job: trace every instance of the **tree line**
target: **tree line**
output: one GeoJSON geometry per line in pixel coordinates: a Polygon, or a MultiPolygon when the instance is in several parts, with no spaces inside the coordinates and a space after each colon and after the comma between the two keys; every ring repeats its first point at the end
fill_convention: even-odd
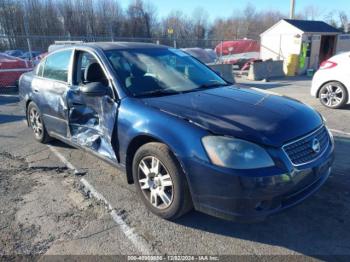
{"type": "MultiPolygon", "coordinates": [[[[132,0],[126,8],[122,8],[118,0],[0,0],[0,34],[11,36],[28,34],[32,36],[73,37],[83,36],[91,37],[132,38],[145,38],[186,39],[199,42],[208,39],[240,39],[244,38],[259,39],[259,35],[268,28],[287,15],[275,10],[258,11],[250,4],[239,10],[234,10],[231,16],[224,18],[217,18],[211,22],[208,22],[209,12],[200,7],[194,10],[190,17],[180,10],[174,10],[160,17],[155,6],[150,1],[138,0],[132,0]]],[[[345,12],[325,14],[323,19],[338,27],[344,27],[349,23],[345,12]]],[[[297,14],[297,18],[314,19],[320,16],[318,8],[311,5],[301,13],[297,14]]]]}

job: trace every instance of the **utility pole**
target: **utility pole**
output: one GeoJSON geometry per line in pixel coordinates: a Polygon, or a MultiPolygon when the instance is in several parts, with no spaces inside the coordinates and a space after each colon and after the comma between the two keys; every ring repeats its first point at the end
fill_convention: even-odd
{"type": "Polygon", "coordinates": [[[295,0],[290,0],[290,19],[294,19],[295,15],[295,0]]]}

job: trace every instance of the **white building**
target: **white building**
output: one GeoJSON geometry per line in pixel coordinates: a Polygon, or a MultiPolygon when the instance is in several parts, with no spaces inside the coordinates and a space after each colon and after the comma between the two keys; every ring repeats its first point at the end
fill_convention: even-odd
{"type": "Polygon", "coordinates": [[[350,51],[350,34],[342,34],[341,31],[322,21],[295,20],[283,19],[260,35],[261,39],[261,59],[286,60],[291,54],[295,54],[299,55],[299,73],[304,73],[306,69],[310,68],[317,69],[320,63],[337,53],[345,51],[350,51]]]}

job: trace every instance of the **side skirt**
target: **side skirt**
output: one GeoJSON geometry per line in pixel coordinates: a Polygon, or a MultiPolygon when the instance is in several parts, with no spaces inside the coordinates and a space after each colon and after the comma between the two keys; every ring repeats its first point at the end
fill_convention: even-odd
{"type": "Polygon", "coordinates": [[[49,132],[49,135],[54,138],[60,140],[60,141],[69,145],[75,148],[80,149],[89,153],[92,155],[93,155],[116,168],[120,171],[126,173],[125,166],[118,163],[101,155],[90,149],[79,145],[74,143],[60,135],[54,132],[49,132]]]}

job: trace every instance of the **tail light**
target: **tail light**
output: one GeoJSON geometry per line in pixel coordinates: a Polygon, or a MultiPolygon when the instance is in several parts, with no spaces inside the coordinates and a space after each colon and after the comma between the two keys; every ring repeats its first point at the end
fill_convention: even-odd
{"type": "Polygon", "coordinates": [[[321,70],[325,69],[329,69],[333,68],[337,66],[337,63],[327,60],[323,62],[322,62],[319,69],[321,70]]]}

